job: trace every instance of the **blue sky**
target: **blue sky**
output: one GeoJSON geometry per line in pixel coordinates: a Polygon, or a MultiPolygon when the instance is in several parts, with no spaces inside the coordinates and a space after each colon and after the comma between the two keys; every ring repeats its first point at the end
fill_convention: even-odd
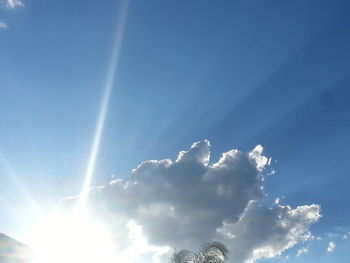
{"type": "MultiPolygon", "coordinates": [[[[131,0],[128,6],[118,62],[92,185],[106,184],[114,176],[124,178],[143,161],[150,159],[176,158],[178,151],[189,148],[193,142],[208,139],[211,143],[211,157],[214,163],[222,153],[234,148],[247,152],[259,144],[264,146],[266,155],[272,157],[275,173],[264,184],[267,195],[266,203],[270,204],[278,197],[284,197],[282,202],[294,207],[314,203],[322,206],[322,218],[310,228],[313,234],[323,239],[310,242],[308,254],[295,257],[297,247],[286,252],[290,262],[343,262],[349,259],[349,238],[342,238],[350,229],[349,191],[350,121],[350,30],[350,1],[204,1],[165,1],[157,0],[141,1],[131,0]],[[326,252],[327,244],[332,241],[338,244],[332,253],[326,252]]],[[[93,138],[102,95],[108,73],[116,35],[120,29],[121,1],[43,1],[23,0],[23,5],[9,6],[3,0],[0,12],[0,32],[0,210],[0,231],[20,238],[35,219],[35,213],[28,199],[47,210],[64,197],[78,194],[81,188],[93,138]]],[[[284,255],[266,262],[283,262],[284,255]]]]}

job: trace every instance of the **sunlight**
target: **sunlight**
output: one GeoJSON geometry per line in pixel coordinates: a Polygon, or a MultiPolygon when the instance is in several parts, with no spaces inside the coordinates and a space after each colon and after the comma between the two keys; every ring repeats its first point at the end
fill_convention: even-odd
{"type": "Polygon", "coordinates": [[[124,250],[118,251],[113,236],[104,223],[98,220],[91,215],[78,213],[68,214],[60,212],[55,212],[51,214],[44,216],[39,220],[37,225],[33,228],[33,232],[30,238],[30,243],[35,255],[31,263],[75,263],[79,262],[90,263],[102,262],[105,263],[120,262],[129,263],[138,262],[142,256],[148,253],[154,253],[154,257],[159,256],[169,251],[170,247],[164,247],[150,246],[142,232],[142,228],[132,221],[127,224],[128,232],[127,236],[129,244],[124,250]]]}
{"type": "Polygon", "coordinates": [[[101,262],[105,263],[122,261],[129,262],[129,259],[124,257],[123,253],[116,254],[114,241],[112,236],[104,225],[88,214],[86,201],[91,184],[103,131],[118,64],[119,56],[127,14],[129,0],[122,1],[118,17],[116,35],[105,85],[103,92],[95,130],[82,188],[79,200],[72,214],[67,214],[56,212],[49,215],[43,216],[34,229],[29,243],[34,250],[35,258],[32,263],[74,263],[79,262],[90,263],[101,262]]]}
{"type": "Polygon", "coordinates": [[[5,173],[17,188],[24,198],[27,203],[34,211],[39,212],[41,210],[38,205],[27,191],[27,189],[26,188],[18,177],[17,174],[12,166],[8,161],[2,154],[0,151],[0,165],[4,170],[5,173]]]}
{"type": "Polygon", "coordinates": [[[38,223],[33,232],[31,244],[34,250],[35,258],[32,263],[71,263],[82,262],[86,263],[101,262],[107,263],[114,262],[118,258],[114,254],[112,237],[104,226],[91,217],[77,215],[68,215],[60,213],[55,213],[43,217],[38,223]]]}
{"type": "Polygon", "coordinates": [[[81,204],[85,202],[91,183],[92,178],[94,171],[95,166],[98,152],[101,140],[103,129],[105,124],[106,116],[111,95],[115,78],[119,57],[125,25],[127,15],[129,0],[126,0],[122,2],[121,9],[118,15],[118,20],[114,46],[113,51],[111,57],[110,64],[103,93],[101,104],[94,136],[91,150],[85,175],[85,179],[83,185],[81,195],[81,204]]]}

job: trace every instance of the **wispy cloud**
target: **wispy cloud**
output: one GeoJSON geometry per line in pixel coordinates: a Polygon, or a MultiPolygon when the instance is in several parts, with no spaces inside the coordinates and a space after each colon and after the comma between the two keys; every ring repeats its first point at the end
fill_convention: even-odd
{"type": "Polygon", "coordinates": [[[9,28],[9,25],[5,22],[0,22],[0,30],[4,30],[9,28]]]}
{"type": "Polygon", "coordinates": [[[12,9],[18,7],[23,7],[24,5],[24,3],[20,0],[5,0],[5,3],[6,7],[12,9]]]}
{"type": "MultiPolygon", "coordinates": [[[[13,9],[17,8],[18,7],[23,7],[24,5],[24,3],[20,0],[0,0],[0,8],[13,9]]],[[[4,30],[9,28],[9,25],[5,22],[0,22],[0,30],[4,30]]]]}
{"type": "Polygon", "coordinates": [[[303,254],[307,254],[309,251],[307,247],[303,247],[299,249],[298,248],[297,255],[298,256],[299,256],[303,254]]]}
{"type": "Polygon", "coordinates": [[[328,244],[327,251],[328,252],[330,253],[334,251],[332,250],[334,250],[336,246],[335,242],[330,241],[328,244]]]}

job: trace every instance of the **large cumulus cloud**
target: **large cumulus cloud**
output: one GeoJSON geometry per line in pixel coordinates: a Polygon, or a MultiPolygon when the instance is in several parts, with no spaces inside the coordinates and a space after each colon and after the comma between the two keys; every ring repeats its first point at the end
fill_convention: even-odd
{"type": "MultiPolygon", "coordinates": [[[[127,226],[131,222],[141,227],[143,234],[150,245],[160,246],[196,248],[200,244],[214,239],[225,242],[232,251],[231,259],[235,262],[253,262],[261,258],[276,256],[300,242],[308,240],[312,237],[309,231],[309,226],[320,218],[320,207],[316,205],[305,205],[293,209],[288,206],[276,205],[269,207],[262,205],[264,194],[262,186],[264,170],[269,163],[269,159],[263,155],[263,148],[259,145],[249,153],[245,153],[238,150],[232,150],[223,154],[218,162],[210,163],[210,142],[205,140],[193,144],[188,151],[181,151],[176,160],[167,159],[158,161],[154,160],[144,162],[134,169],[129,177],[112,181],[109,185],[92,189],[89,198],[90,207],[97,213],[108,219],[110,223],[118,233],[116,239],[126,239],[129,230],[127,226]]],[[[127,247],[130,241],[120,242],[127,247]]]]}

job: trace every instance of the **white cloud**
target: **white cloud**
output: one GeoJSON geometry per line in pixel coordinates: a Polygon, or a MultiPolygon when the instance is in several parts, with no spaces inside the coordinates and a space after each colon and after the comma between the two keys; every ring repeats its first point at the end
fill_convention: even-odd
{"type": "Polygon", "coordinates": [[[328,252],[330,253],[334,251],[332,250],[334,250],[336,246],[335,242],[330,241],[328,244],[327,251],[328,252]]]}
{"type": "MultiPolygon", "coordinates": [[[[23,7],[24,5],[22,1],[20,0],[0,0],[0,8],[4,8],[2,7],[9,9],[13,9],[17,7],[23,7]]],[[[9,27],[7,23],[5,22],[0,22],[0,30],[8,29],[9,27]]]]}
{"type": "Polygon", "coordinates": [[[279,204],[281,203],[281,197],[280,199],[279,197],[275,199],[274,203],[278,205],[279,204]]]}
{"type": "Polygon", "coordinates": [[[320,208],[318,205],[300,206],[294,209],[288,206],[283,206],[279,205],[275,207],[270,208],[260,205],[255,201],[251,201],[247,208],[237,223],[230,224],[226,224],[218,231],[223,234],[230,234],[236,236],[231,241],[227,240],[226,243],[230,244],[231,249],[235,259],[239,262],[254,262],[262,258],[272,258],[280,255],[286,250],[301,242],[309,241],[313,237],[307,228],[320,218],[320,208]]]}
{"type": "Polygon", "coordinates": [[[9,28],[8,24],[4,22],[0,22],[0,30],[4,30],[9,28]]]}
{"type": "Polygon", "coordinates": [[[298,248],[297,255],[298,256],[299,256],[303,254],[307,254],[309,252],[308,248],[304,247],[303,247],[299,249],[298,248]]]}
{"type": "Polygon", "coordinates": [[[11,8],[12,9],[18,7],[23,7],[24,5],[22,1],[20,0],[5,0],[5,4],[7,8],[11,8]]]}
{"type": "MultiPolygon", "coordinates": [[[[263,155],[263,147],[259,145],[250,152],[244,153],[238,150],[232,150],[223,154],[219,161],[210,164],[210,142],[206,140],[193,144],[189,150],[180,152],[175,161],[168,159],[147,161],[142,163],[134,169],[129,177],[112,181],[109,185],[92,189],[89,195],[89,203],[91,208],[108,222],[115,231],[118,242],[124,249],[130,245],[127,225],[132,221],[135,225],[139,226],[149,245],[158,247],[197,248],[201,243],[213,240],[221,240],[230,247],[232,261],[237,263],[252,262],[262,258],[269,258],[277,256],[300,242],[304,242],[313,238],[308,227],[320,218],[320,207],[316,205],[306,205],[295,208],[278,204],[271,207],[261,205],[265,195],[262,189],[263,175],[264,169],[269,163],[269,159],[263,155]]],[[[61,202],[61,207],[70,207],[72,198],[61,202]]]]}

